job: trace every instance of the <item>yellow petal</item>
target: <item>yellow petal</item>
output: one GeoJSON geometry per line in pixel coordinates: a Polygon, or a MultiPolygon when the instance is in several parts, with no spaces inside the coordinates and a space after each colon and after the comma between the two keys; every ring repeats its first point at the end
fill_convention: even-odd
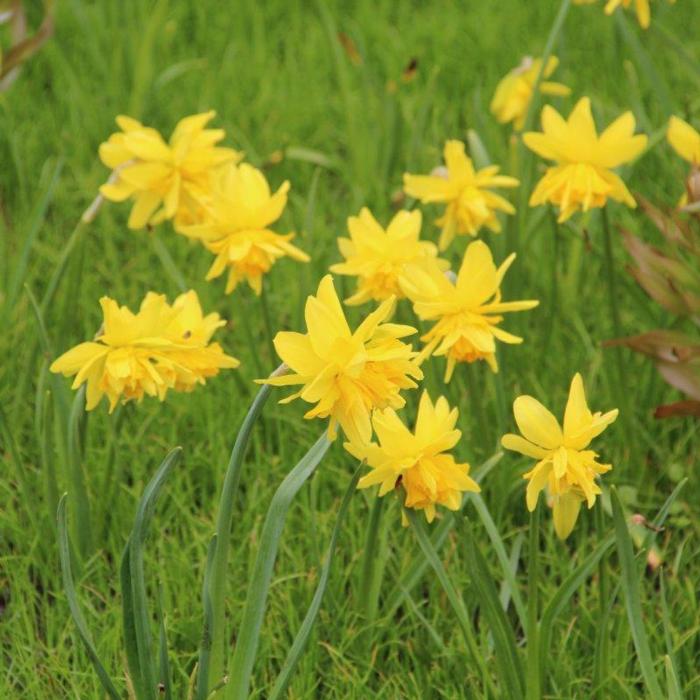
{"type": "Polygon", "coordinates": [[[672,116],[669,121],[667,136],[669,142],[679,155],[691,163],[700,164],[700,134],[689,124],[676,116],[672,116]]]}
{"type": "Polygon", "coordinates": [[[537,445],[551,450],[560,446],[563,438],[561,429],[555,417],[538,401],[530,396],[525,395],[517,398],[514,403],[513,407],[515,418],[521,433],[528,440],[537,445]]]}
{"type": "Polygon", "coordinates": [[[555,498],[553,506],[553,518],[555,531],[560,540],[564,540],[570,535],[575,525],[580,510],[581,500],[578,496],[570,492],[567,492],[555,498]]]}

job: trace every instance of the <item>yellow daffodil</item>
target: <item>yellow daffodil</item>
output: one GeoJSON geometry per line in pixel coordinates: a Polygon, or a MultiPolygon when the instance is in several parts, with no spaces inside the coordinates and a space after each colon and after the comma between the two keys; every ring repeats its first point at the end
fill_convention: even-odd
{"type": "Polygon", "coordinates": [[[176,224],[194,219],[200,207],[199,200],[209,194],[211,174],[223,164],[240,161],[242,155],[233,149],[215,146],[226,135],[222,129],[205,129],[206,124],[216,115],[214,111],[185,117],[179,122],[167,144],[158,132],[127,116],[120,116],[115,120],[122,131],[111,135],[107,142],[100,144],[99,154],[103,163],[115,171],[109,182],[100,187],[100,192],[106,199],[118,202],[134,198],[134,203],[128,221],[129,228],[136,229],[174,219],[176,224]]]}
{"type": "Polygon", "coordinates": [[[531,195],[530,205],[535,206],[549,202],[560,208],[559,222],[563,222],[578,210],[587,211],[592,208],[604,207],[609,197],[634,208],[636,202],[619,176],[611,170],[636,158],[646,147],[648,138],[644,135],[634,135],[635,119],[631,112],[627,112],[615,120],[599,137],[591,111],[590,99],[584,97],[577,104],[566,121],[552,106],[545,106],[541,116],[543,133],[529,132],[523,135],[524,143],[533,151],[545,159],[555,161],[556,165],[549,167],[531,195]]]}
{"type": "Polygon", "coordinates": [[[190,237],[202,241],[207,248],[217,256],[207,275],[207,281],[216,278],[228,271],[226,293],[232,292],[242,280],[246,280],[257,295],[261,294],[263,277],[278,259],[285,256],[304,262],[309,260],[308,255],[290,243],[295,234],[280,235],[267,228],[278,220],[286,206],[289,182],[285,181],[273,195],[263,172],[248,164],[226,166],[214,179],[212,194],[205,204],[206,214],[202,223],[181,227],[181,232],[190,237]]]}
{"type": "Polygon", "coordinates": [[[109,297],[103,297],[100,301],[104,317],[103,326],[93,341],[79,344],[54,361],[50,368],[52,372],[75,377],[73,385],[74,390],[87,381],[86,400],[87,411],[95,408],[106,394],[112,412],[120,400],[124,403],[133,399],[141,401],[145,395],[158,397],[162,402],[169,389],[188,392],[218,373],[220,369],[237,367],[240,361],[225,354],[218,343],[209,343],[213,333],[225,323],[216,312],[204,316],[196,292],[190,291],[181,295],[169,306],[164,295],[149,292],[143,300],[139,312],[135,314],[109,297]]]}
{"type": "Polygon", "coordinates": [[[591,413],[588,407],[581,376],[577,373],[572,380],[562,428],[555,417],[539,402],[531,396],[521,396],[516,399],[513,406],[516,423],[522,435],[507,434],[502,437],[502,447],[539,460],[534,468],[523,476],[528,482],[526,495],[527,507],[531,512],[535,509],[540,492],[546,488],[551,500],[555,530],[559,538],[566,539],[573,529],[583,501],[591,508],[601,491],[596,481],[596,477],[612,469],[611,465],[596,462],[597,454],[587,448],[592,440],[617,418],[618,410],[614,409],[603,414],[599,412],[591,413]]]}
{"type": "Polygon", "coordinates": [[[415,379],[422,379],[422,374],[411,346],[400,340],[416,332],[415,328],[386,322],[393,310],[395,302],[393,297],[386,300],[373,312],[369,314],[354,332],[350,330],[334,287],[332,275],[326,275],[319,284],[317,294],[308,298],[305,309],[307,333],[279,332],[274,339],[275,350],[293,373],[260,381],[277,386],[302,385],[300,390],[281,401],[285,403],[297,398],[316,405],[306,413],[305,418],[330,418],[329,435],[332,440],[335,436],[337,423],[352,442],[368,442],[371,437],[370,415],[375,408],[400,408],[406,403],[399,391],[417,386],[415,379]]]}
{"type": "MultiPolygon", "coordinates": [[[[400,285],[400,280],[408,265],[420,265],[424,260],[436,260],[437,248],[433,243],[419,240],[422,218],[420,211],[399,211],[393,218],[386,229],[379,224],[367,208],[363,208],[358,216],[347,219],[350,238],[338,238],[338,244],[345,261],[331,266],[331,271],[339,274],[357,276],[357,292],[345,301],[350,305],[360,304],[370,300],[382,301],[392,296],[399,298],[403,296],[400,285]]],[[[446,268],[449,264],[445,261],[438,262],[446,268]]]]}
{"type": "Polygon", "coordinates": [[[481,241],[474,241],[467,248],[459,272],[454,281],[436,267],[427,270],[411,269],[403,285],[405,293],[413,303],[415,312],[421,320],[435,321],[433,327],[420,339],[427,344],[421,352],[421,359],[431,355],[446,356],[447,362],[445,377],[446,382],[450,380],[456,363],[486,360],[494,372],[498,370],[496,358],[496,340],[512,344],[522,343],[522,339],[503,330],[499,326],[505,312],[533,309],[539,302],[535,300],[502,302],[500,288],[503,277],[515,258],[513,253],[497,269],[487,245],[481,241]]]}
{"type": "Polygon", "coordinates": [[[684,159],[693,165],[700,165],[700,133],[696,130],[688,123],[676,116],[672,116],[669,121],[667,136],[669,142],[676,152],[684,159]]]}
{"type": "Polygon", "coordinates": [[[478,484],[469,477],[470,466],[466,463],[457,463],[451,454],[446,454],[458,443],[462,432],[455,428],[459,410],[450,408],[446,399],[441,396],[434,404],[425,390],[420,400],[414,431],[409,430],[392,408],[374,411],[372,422],[378,442],[350,442],[345,444],[346,449],[358,459],[366,461],[371,471],[360,479],[357,488],[367,488],[380,483],[379,494],[380,498],[401,484],[405,492],[405,507],[424,511],[427,521],[432,522],[435,516],[435,505],[442,505],[453,511],[460,509],[463,491],[480,492],[478,484]]]}
{"type": "MultiPolygon", "coordinates": [[[[523,128],[528,109],[532,99],[535,83],[542,67],[542,59],[525,56],[519,66],[509,72],[499,83],[494,94],[490,107],[491,111],[500,123],[514,122],[514,129],[519,131],[523,128]]],[[[555,71],[559,62],[557,57],[551,55],[543,72],[543,79],[540,83],[539,89],[541,93],[546,95],[565,96],[570,94],[571,90],[567,86],[560,83],[547,80],[555,71]]]]}
{"type": "MultiPolygon", "coordinates": [[[[607,0],[604,10],[606,14],[610,15],[620,7],[627,9],[633,6],[640,26],[645,30],[650,26],[651,18],[651,4],[650,0],[607,0]]],[[[668,0],[670,4],[674,4],[676,0],[668,0]]],[[[581,5],[581,0],[577,2],[581,5]]]]}
{"type": "Polygon", "coordinates": [[[437,168],[430,176],[404,174],[404,191],[409,195],[417,198],[424,203],[440,203],[446,205],[445,213],[435,221],[442,229],[439,244],[440,250],[445,250],[457,234],[475,236],[484,225],[495,233],[501,231],[501,225],[497,217],[498,210],[512,215],[516,209],[505,198],[492,192],[491,188],[509,188],[518,186],[519,181],[515,178],[498,174],[500,168],[494,165],[476,171],[470,158],[466,155],[464,143],[456,140],[448,140],[444,148],[445,167],[437,168]]]}

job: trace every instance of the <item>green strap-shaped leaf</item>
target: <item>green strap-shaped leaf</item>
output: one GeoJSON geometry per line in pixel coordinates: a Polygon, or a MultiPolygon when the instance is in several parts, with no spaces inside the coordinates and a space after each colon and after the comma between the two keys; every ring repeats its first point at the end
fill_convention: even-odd
{"type": "Polygon", "coordinates": [[[622,570],[622,586],[630,629],[647,690],[653,700],[664,700],[665,696],[661,689],[655,672],[653,660],[644,624],[639,587],[639,572],[635,562],[633,548],[622,506],[614,486],[611,490],[611,496],[616,544],[622,570]]]}
{"type": "Polygon", "coordinates": [[[127,650],[127,658],[132,678],[139,700],[151,700],[156,697],[157,685],[151,632],[147,601],[143,559],[143,546],[155,508],[156,501],[165,482],[181,457],[182,449],[178,447],[172,450],[166,457],[145,489],[138,507],[133,529],[122,559],[121,572],[123,603],[124,633],[127,650]]]}
{"type": "Polygon", "coordinates": [[[65,592],[71,614],[81,640],[86,648],[87,653],[105,691],[112,700],[120,700],[120,696],[99,657],[78,602],[72,573],[70,547],[66,523],[66,493],[59,500],[57,515],[59,554],[65,592]]]}
{"type": "Polygon", "coordinates": [[[285,660],[281,670],[269,695],[269,700],[276,700],[282,697],[301,658],[317,618],[328,582],[335,549],[339,533],[362,470],[362,463],[356,470],[346,491],[338,513],[336,521],[331,537],[325,563],[322,568],[318,584],[309,608],[285,660]]]}
{"type": "Polygon", "coordinates": [[[277,552],[287,512],[294,497],[315,470],[331,444],[325,432],[285,478],[273,497],[263,525],[259,547],[252,576],[249,585],[245,606],[230,670],[230,683],[226,686],[225,697],[229,700],[247,700],[252,672],[257,651],[267,598],[277,552]]]}
{"type": "Polygon", "coordinates": [[[263,385],[258,392],[237,434],[226,471],[216,522],[216,539],[212,556],[208,561],[205,576],[209,582],[209,587],[212,610],[210,616],[204,611],[205,620],[209,617],[211,625],[207,633],[211,636],[211,651],[209,661],[209,687],[213,687],[222,682],[224,663],[226,620],[225,600],[228,578],[228,563],[234,502],[240,480],[245,455],[253,428],[272,390],[271,385],[263,385]]]}

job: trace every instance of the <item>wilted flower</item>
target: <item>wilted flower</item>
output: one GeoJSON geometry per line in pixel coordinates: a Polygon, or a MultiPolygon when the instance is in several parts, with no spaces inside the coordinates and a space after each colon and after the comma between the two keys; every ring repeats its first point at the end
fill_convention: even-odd
{"type": "MultiPolygon", "coordinates": [[[[532,99],[535,83],[542,67],[542,59],[525,56],[519,66],[509,72],[498,84],[490,106],[491,111],[500,123],[513,122],[516,130],[520,131],[523,127],[530,103],[532,99]]],[[[557,67],[559,62],[557,57],[551,55],[543,72],[543,79],[540,83],[539,89],[542,94],[564,96],[569,95],[571,91],[569,87],[560,83],[546,80],[553,74],[557,67]]]]}
{"type": "Polygon", "coordinates": [[[516,423],[522,435],[506,434],[501,441],[504,448],[515,451],[538,460],[534,468],[523,476],[528,482],[526,497],[528,511],[534,511],[540,492],[546,488],[552,501],[555,531],[560,539],[565,539],[573,530],[582,501],[591,509],[601,491],[596,481],[596,477],[612,469],[611,465],[596,462],[597,454],[587,448],[591,441],[618,417],[617,408],[603,414],[597,411],[594,415],[588,408],[581,375],[577,373],[572,380],[562,428],[555,417],[539,402],[531,396],[524,395],[517,398],[513,406],[516,423]]]}
{"type": "Polygon", "coordinates": [[[445,203],[445,213],[434,222],[443,228],[439,242],[440,250],[445,250],[457,234],[468,234],[475,237],[483,225],[495,232],[501,231],[501,225],[497,217],[498,210],[512,215],[516,211],[510,202],[491,191],[491,188],[508,188],[517,186],[520,182],[515,178],[498,174],[500,168],[494,165],[475,171],[472,161],[466,154],[464,144],[456,140],[448,140],[445,145],[444,152],[445,168],[439,169],[429,176],[404,174],[404,190],[408,195],[418,198],[424,203],[445,203]]]}
{"type": "Polygon", "coordinates": [[[346,449],[355,457],[366,462],[371,471],[360,479],[357,488],[367,488],[380,483],[379,496],[383,496],[399,485],[406,491],[405,507],[423,510],[429,523],[435,518],[435,506],[440,504],[454,511],[460,509],[463,491],[480,492],[478,484],[469,477],[470,466],[466,463],[457,463],[451,454],[446,453],[458,443],[462,432],[455,428],[459,410],[450,408],[446,399],[442,396],[433,404],[426,390],[420,400],[414,431],[410,432],[392,408],[375,411],[371,420],[379,443],[351,442],[345,444],[346,449]]]}
{"type": "Polygon", "coordinates": [[[494,372],[498,370],[495,353],[497,340],[512,344],[522,343],[522,339],[503,330],[499,326],[505,312],[533,309],[539,302],[535,300],[502,302],[500,288],[503,277],[515,258],[513,253],[497,269],[487,245],[481,241],[474,241],[467,248],[458,274],[454,283],[435,266],[431,270],[412,269],[404,285],[404,291],[414,304],[414,309],[420,320],[435,321],[433,326],[421,339],[427,344],[420,354],[422,358],[432,355],[447,357],[445,381],[450,381],[456,363],[486,360],[494,372]]]}
{"type": "Polygon", "coordinates": [[[555,166],[549,167],[531,195],[530,205],[534,206],[549,202],[560,208],[559,222],[566,221],[575,211],[604,207],[609,197],[633,208],[637,205],[621,178],[611,170],[637,157],[646,147],[647,139],[646,135],[634,135],[635,119],[631,112],[627,112],[615,120],[599,137],[591,112],[590,100],[584,96],[577,104],[566,121],[552,106],[545,106],[541,115],[543,133],[529,132],[523,135],[524,142],[530,149],[542,157],[557,162],[555,166]]]}
{"type": "Polygon", "coordinates": [[[90,410],[96,407],[104,395],[108,397],[111,413],[119,401],[142,400],[145,395],[156,396],[162,401],[170,389],[187,392],[218,373],[220,369],[237,367],[240,361],[225,354],[218,343],[209,343],[213,333],[225,323],[216,312],[204,316],[196,292],[190,291],[177,297],[172,305],[168,304],[165,296],[150,292],[145,297],[137,314],[106,296],[100,300],[104,317],[103,325],[94,341],[81,343],[65,353],[51,364],[50,371],[76,377],[73,383],[74,390],[87,381],[86,409],[90,410]]]}
{"type": "Polygon", "coordinates": [[[220,165],[239,161],[243,155],[232,149],[215,146],[226,135],[222,129],[205,129],[206,124],[215,116],[214,110],[181,119],[167,144],[157,131],[127,116],[119,116],[116,120],[122,131],[111,135],[108,140],[100,145],[99,154],[103,163],[114,170],[117,176],[101,186],[100,192],[106,199],[119,202],[132,198],[134,202],[128,221],[129,228],[136,229],[174,219],[176,225],[196,219],[200,199],[208,195],[210,187],[210,176],[220,165]]]}
{"type": "MultiPolygon", "coordinates": [[[[331,266],[331,271],[340,274],[357,276],[358,291],[345,302],[353,306],[371,300],[382,301],[390,296],[403,297],[400,280],[409,265],[421,265],[425,260],[436,260],[437,248],[433,243],[419,240],[422,217],[420,211],[399,211],[393,218],[386,229],[379,224],[367,208],[363,208],[358,216],[347,219],[350,238],[338,238],[341,254],[346,258],[345,262],[331,266]]],[[[447,261],[439,261],[446,269],[447,261]]]]}
{"type": "Polygon", "coordinates": [[[687,122],[675,116],[671,116],[668,127],[667,134],[668,141],[674,149],[680,156],[693,165],[700,165],[700,133],[696,130],[687,122]]]}
{"type": "Polygon", "coordinates": [[[308,255],[290,243],[295,234],[280,235],[267,228],[279,219],[286,205],[289,182],[285,181],[273,195],[263,172],[248,164],[226,166],[214,179],[212,193],[205,205],[206,213],[202,223],[182,227],[181,232],[188,236],[202,241],[207,248],[217,256],[207,275],[207,281],[216,278],[228,270],[226,293],[231,293],[242,280],[246,280],[258,296],[262,289],[262,278],[279,258],[286,256],[305,262],[309,260],[308,255]]]}
{"type": "Polygon", "coordinates": [[[411,346],[399,340],[416,332],[413,327],[385,322],[393,311],[395,301],[393,297],[386,300],[373,312],[369,314],[354,332],[350,330],[334,287],[332,275],[326,275],[320,282],[316,296],[309,296],[305,309],[307,333],[279,332],[273,341],[279,357],[294,373],[259,381],[276,386],[302,385],[300,390],[282,400],[283,404],[297,398],[316,405],[304,415],[308,418],[330,418],[329,437],[334,439],[338,422],[351,442],[369,442],[371,435],[370,414],[376,408],[401,408],[405,403],[399,391],[417,386],[415,379],[422,379],[422,374],[411,346]]]}

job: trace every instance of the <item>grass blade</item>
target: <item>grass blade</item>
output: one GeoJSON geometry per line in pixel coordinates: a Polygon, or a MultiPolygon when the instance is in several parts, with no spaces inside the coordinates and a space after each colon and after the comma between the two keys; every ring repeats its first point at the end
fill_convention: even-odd
{"type": "MultiPolygon", "coordinates": [[[[430,564],[425,557],[420,557],[414,561],[406,571],[399,574],[400,581],[388,595],[382,613],[387,619],[392,618],[408,593],[415,587],[430,564]]],[[[431,545],[436,552],[440,550],[455,522],[455,515],[450,513],[435,527],[431,540],[431,545]]],[[[488,459],[475,470],[473,477],[478,484],[495,467],[504,454],[499,452],[488,459]]],[[[465,499],[462,505],[462,512],[466,507],[469,499],[465,499]]]]}
{"type": "Polygon", "coordinates": [[[141,689],[145,699],[151,700],[155,695],[157,685],[152,648],[152,639],[147,601],[143,559],[143,547],[154,512],[157,499],[169,475],[181,458],[182,449],[178,447],[172,450],[166,457],[145,489],[138,507],[133,529],[127,546],[122,564],[122,580],[130,591],[130,600],[125,601],[125,636],[129,637],[132,633],[130,628],[131,624],[126,621],[127,605],[132,615],[134,636],[138,661],[138,685],[141,689]]]}
{"type": "Polygon", "coordinates": [[[654,665],[644,624],[638,580],[639,572],[635,562],[632,543],[628,530],[622,506],[614,486],[611,490],[611,496],[616,544],[622,570],[622,584],[630,630],[641,668],[646,688],[653,700],[664,700],[664,695],[661,689],[655,672],[654,665]]]}
{"type": "MultiPolygon", "coordinates": [[[[543,685],[547,677],[546,666],[551,654],[550,646],[555,619],[560,615],[571,598],[591,574],[598,563],[614,544],[614,537],[611,533],[607,538],[600,542],[591,553],[562,583],[555,594],[546,606],[542,614],[540,625],[540,670],[543,685]]],[[[603,507],[599,503],[597,507],[603,507]]],[[[543,691],[547,691],[542,685],[543,691]]]]}
{"type": "Polygon", "coordinates": [[[472,580],[472,584],[493,636],[495,660],[499,673],[499,678],[504,682],[508,697],[514,699],[523,697],[523,671],[513,630],[501,606],[497,589],[487,563],[475,542],[471,529],[466,526],[467,560],[472,580]]]}
{"type": "Polygon", "coordinates": [[[414,509],[403,509],[415,534],[423,554],[436,575],[445,592],[456,617],[472,659],[475,664],[479,669],[484,682],[489,688],[489,694],[497,695],[496,690],[486,668],[484,660],[476,642],[470,619],[463,601],[451,580],[431,543],[419,514],[414,509]]]}
{"type": "Polygon", "coordinates": [[[290,649],[281,670],[269,695],[269,700],[276,700],[282,697],[290,681],[296,667],[302,655],[316,621],[327,586],[338,536],[362,470],[362,464],[356,470],[344,495],[332,533],[326,557],[315,593],[306,615],[290,649]]]}
{"type": "Polygon", "coordinates": [[[78,602],[72,572],[70,549],[66,520],[66,493],[59,500],[57,515],[59,552],[64,588],[70,611],[78,632],[93,666],[105,691],[112,700],[120,700],[121,696],[117,690],[99,658],[83,615],[78,602]]]}
{"type": "Polygon", "coordinates": [[[209,576],[212,569],[212,564],[216,549],[217,536],[215,534],[210,541],[207,554],[207,561],[202,592],[202,600],[204,611],[204,623],[200,647],[196,693],[194,697],[198,700],[206,700],[209,690],[209,664],[212,644],[211,633],[213,626],[213,610],[211,597],[209,576]]]}
{"type": "Polygon", "coordinates": [[[326,431],[323,434],[285,478],[273,497],[264,522],[260,539],[260,544],[248,590],[246,601],[230,672],[231,681],[227,687],[225,697],[229,700],[246,700],[248,696],[250,681],[257,651],[267,598],[278,547],[288,509],[294,497],[315,470],[330,446],[326,431]]]}
{"type": "Polygon", "coordinates": [[[522,628],[527,630],[527,613],[512,567],[502,539],[486,505],[480,494],[470,494],[469,499],[473,504],[486,530],[502,570],[505,585],[507,586],[522,628]]]}

